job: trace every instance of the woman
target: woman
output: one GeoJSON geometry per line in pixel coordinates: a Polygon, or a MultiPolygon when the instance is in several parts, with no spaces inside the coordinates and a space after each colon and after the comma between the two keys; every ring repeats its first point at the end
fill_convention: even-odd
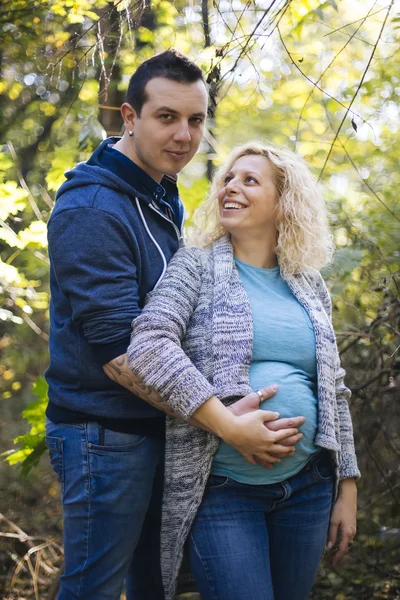
{"type": "Polygon", "coordinates": [[[331,301],[318,269],[330,262],[333,248],[322,197],[305,163],[291,151],[252,143],[235,150],[214,176],[210,197],[197,217],[203,221],[203,248],[184,248],[174,257],[160,286],[153,292],[141,316],[135,322],[129,354],[130,368],[172,406],[190,417],[211,393],[227,404],[272,380],[278,384],[278,393],[268,401],[268,410],[279,410],[280,416],[304,415],[303,436],[292,453],[269,468],[247,462],[234,448],[185,422],[167,417],[166,464],[162,535],[162,567],[167,600],[172,599],[184,544],[187,540],[191,566],[203,600],[305,600],[311,589],[326,540],[329,548],[336,544],[335,563],[345,554],[355,534],[356,495],[355,480],[358,475],[348,403],[350,392],[344,385],[331,319],[331,301]]]}

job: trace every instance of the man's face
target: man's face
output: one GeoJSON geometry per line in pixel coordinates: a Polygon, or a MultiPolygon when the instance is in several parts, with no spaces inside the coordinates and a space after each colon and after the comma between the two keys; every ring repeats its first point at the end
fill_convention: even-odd
{"type": "Polygon", "coordinates": [[[152,177],[159,182],[164,174],[175,175],[192,159],[198,148],[202,138],[207,111],[208,96],[203,81],[185,84],[159,77],[150,80],[145,87],[145,91],[148,97],[142,108],[140,118],[136,115],[133,120],[132,155],[133,161],[152,177]]]}

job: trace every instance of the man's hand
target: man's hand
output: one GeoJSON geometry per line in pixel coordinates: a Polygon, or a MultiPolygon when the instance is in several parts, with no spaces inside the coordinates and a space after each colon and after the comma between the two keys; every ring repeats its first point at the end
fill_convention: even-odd
{"type": "MultiPolygon", "coordinates": [[[[273,462],[280,462],[278,456],[290,456],[293,452],[293,446],[299,433],[293,419],[283,419],[275,425],[271,424],[279,418],[279,414],[269,411],[257,410],[260,400],[257,393],[253,392],[236,403],[236,410],[244,410],[244,405],[249,404],[251,412],[237,416],[230,410],[216,397],[212,396],[198,408],[189,420],[192,425],[213,433],[237,449],[252,465],[257,462],[271,468],[273,462]]],[[[103,366],[105,373],[113,380],[155,407],[174,417],[183,418],[177,413],[155,391],[145,384],[130,371],[125,353],[103,366]]],[[[260,390],[264,398],[270,397],[276,391],[271,387],[260,390]]]]}
{"type": "Polygon", "coordinates": [[[270,428],[272,423],[278,419],[279,414],[271,411],[259,410],[260,394],[262,399],[270,397],[276,392],[278,386],[269,386],[259,390],[259,393],[255,392],[249,394],[230,407],[230,411],[234,418],[229,420],[223,420],[219,425],[217,435],[227,443],[238,450],[252,465],[258,463],[272,469],[273,463],[280,462],[280,457],[292,456],[294,449],[293,445],[284,445],[279,442],[288,438],[296,439],[299,433],[297,427],[287,427],[289,422],[294,422],[293,419],[287,419],[276,427],[272,426],[275,430],[270,428]]]}
{"type": "MultiPolygon", "coordinates": [[[[236,416],[240,416],[259,409],[260,399],[259,395],[255,392],[247,395],[229,406],[228,409],[236,416]]],[[[306,421],[305,417],[301,416],[287,418],[279,418],[273,421],[268,421],[263,424],[271,431],[278,431],[286,429],[298,428],[306,421]]],[[[271,451],[270,454],[276,458],[294,455],[294,445],[303,437],[302,433],[298,432],[279,441],[280,446],[292,447],[291,453],[283,453],[278,450],[271,451]]],[[[264,400],[271,398],[276,393],[278,386],[274,384],[266,387],[261,390],[262,394],[264,400]]],[[[254,457],[256,462],[268,468],[272,468],[272,463],[267,461],[261,461],[256,457],[254,457]]]]}

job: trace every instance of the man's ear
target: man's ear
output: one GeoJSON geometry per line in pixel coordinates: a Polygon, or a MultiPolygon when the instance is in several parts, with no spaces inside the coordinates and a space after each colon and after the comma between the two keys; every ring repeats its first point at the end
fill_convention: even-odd
{"type": "Polygon", "coordinates": [[[122,117],[124,121],[125,129],[129,131],[129,130],[134,131],[135,122],[138,117],[136,112],[132,106],[126,102],[122,104],[120,109],[122,117]]]}

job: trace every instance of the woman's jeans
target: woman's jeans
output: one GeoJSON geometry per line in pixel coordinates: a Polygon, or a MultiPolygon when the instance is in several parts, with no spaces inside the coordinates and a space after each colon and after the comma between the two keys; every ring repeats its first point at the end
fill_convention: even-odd
{"type": "Polygon", "coordinates": [[[46,438],[52,464],[60,482],[63,507],[65,563],[58,600],[119,600],[123,581],[127,578],[127,600],[164,600],[160,571],[159,546],[163,476],[164,442],[135,434],[120,433],[105,429],[96,423],[76,424],[57,424],[47,421],[46,438]]]}
{"type": "Polygon", "coordinates": [[[305,600],[310,593],[326,541],[332,503],[333,485],[333,466],[327,450],[312,456],[301,472],[281,483],[268,485],[251,485],[239,483],[229,478],[215,475],[210,476],[202,504],[193,526],[188,542],[191,567],[203,600],[305,600]]]}

